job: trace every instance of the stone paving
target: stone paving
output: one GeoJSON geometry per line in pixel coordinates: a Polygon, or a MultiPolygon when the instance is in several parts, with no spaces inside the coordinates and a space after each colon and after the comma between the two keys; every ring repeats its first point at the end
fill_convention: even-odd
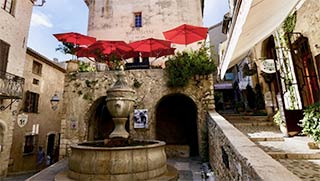
{"type": "Polygon", "coordinates": [[[283,165],[290,171],[292,172],[303,180],[306,181],[319,181],[320,179],[320,160],[304,160],[298,159],[300,160],[288,159],[280,159],[276,161],[278,161],[283,165]]]}
{"type": "MultiPolygon", "coordinates": [[[[173,166],[177,169],[179,173],[179,177],[178,181],[214,181],[214,177],[212,176],[206,179],[202,179],[201,174],[201,167],[202,163],[199,157],[196,157],[192,158],[169,158],[167,159],[167,163],[173,166]]],[[[51,166],[32,176],[31,174],[27,174],[8,177],[3,180],[5,181],[21,181],[25,180],[30,181],[53,181],[55,176],[56,175],[60,172],[67,169],[67,160],[65,159],[66,160],[62,160],[51,166]]]]}
{"type": "MultiPolygon", "coordinates": [[[[179,177],[178,181],[199,181],[206,180],[201,178],[201,163],[202,165],[200,158],[196,157],[193,158],[169,158],[167,162],[171,165],[175,167],[178,171],[179,173],[179,177]]],[[[214,181],[214,178],[212,177],[206,179],[208,181],[214,181]]]]}
{"type": "Polygon", "coordinates": [[[238,120],[234,118],[229,121],[236,127],[245,134],[259,146],[263,150],[271,156],[278,161],[290,171],[296,175],[300,178],[305,181],[316,181],[320,180],[320,149],[310,149],[307,145],[308,141],[309,142],[313,140],[305,136],[284,137],[280,131],[278,127],[271,124],[260,123],[256,121],[252,120],[245,119],[241,116],[238,120]],[[247,124],[253,121],[253,124],[247,124]]]}

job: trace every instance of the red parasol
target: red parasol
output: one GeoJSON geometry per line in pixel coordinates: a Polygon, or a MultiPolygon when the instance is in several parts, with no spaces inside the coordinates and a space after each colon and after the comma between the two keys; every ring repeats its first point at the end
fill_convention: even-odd
{"type": "Polygon", "coordinates": [[[166,40],[169,40],[177,44],[182,44],[187,45],[197,41],[205,39],[207,35],[208,29],[208,28],[196,26],[188,25],[189,24],[184,24],[182,25],[177,27],[171,30],[169,30],[165,32],[163,32],[164,35],[166,40]]]}
{"type": "Polygon", "coordinates": [[[133,42],[129,44],[134,50],[135,51],[141,52],[144,53],[153,53],[154,51],[158,51],[161,49],[166,50],[171,48],[171,42],[169,41],[157,39],[151,38],[147,38],[149,39],[145,39],[133,42]]]}
{"type": "Polygon", "coordinates": [[[95,42],[96,40],[96,38],[80,34],[81,33],[72,32],[67,33],[53,34],[56,38],[58,40],[62,42],[75,44],[76,45],[89,45],[95,42]]]}
{"type": "Polygon", "coordinates": [[[163,56],[172,55],[174,54],[175,48],[171,48],[167,49],[159,49],[149,53],[150,52],[141,52],[141,57],[154,57],[158,58],[163,56]]]}
{"type": "Polygon", "coordinates": [[[138,40],[140,41],[133,42],[129,44],[134,50],[135,51],[141,52],[141,56],[144,57],[154,57],[158,58],[162,56],[174,54],[174,49],[171,48],[171,42],[169,41],[159,39],[149,38],[148,39],[138,40]]]}
{"type": "Polygon", "coordinates": [[[77,47],[76,56],[79,57],[85,57],[90,58],[88,57],[96,58],[96,55],[86,47],[79,47],[78,49],[77,47]]]}
{"type": "Polygon", "coordinates": [[[90,51],[93,53],[99,53],[103,54],[107,56],[113,55],[123,59],[131,58],[131,57],[135,56],[135,55],[131,46],[130,46],[126,43],[123,41],[114,41],[101,40],[97,41],[88,47],[89,51],[90,51]]]}

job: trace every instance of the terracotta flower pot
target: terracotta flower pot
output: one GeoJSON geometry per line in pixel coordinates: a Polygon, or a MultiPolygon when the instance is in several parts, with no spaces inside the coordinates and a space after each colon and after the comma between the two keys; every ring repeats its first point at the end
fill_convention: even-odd
{"type": "Polygon", "coordinates": [[[70,60],[66,62],[67,64],[67,72],[75,72],[79,70],[79,61],[77,60],[70,60]]]}

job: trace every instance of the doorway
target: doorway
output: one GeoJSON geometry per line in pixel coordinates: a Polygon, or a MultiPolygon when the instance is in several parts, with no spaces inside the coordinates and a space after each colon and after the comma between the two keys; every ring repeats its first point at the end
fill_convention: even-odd
{"type": "Polygon", "coordinates": [[[55,139],[55,135],[56,134],[52,133],[48,135],[47,140],[47,153],[46,151],[47,155],[49,155],[52,159],[52,157],[54,154],[55,139]]]}
{"type": "Polygon", "coordinates": [[[296,39],[292,45],[294,51],[293,56],[293,61],[296,73],[297,73],[297,78],[299,89],[301,93],[303,105],[303,107],[305,107],[319,101],[320,99],[318,79],[316,72],[315,64],[312,55],[309,44],[308,38],[299,33],[294,33],[296,39]]]}
{"type": "Polygon", "coordinates": [[[189,156],[199,156],[198,145],[197,120],[197,107],[193,100],[187,96],[182,94],[172,94],[163,97],[158,103],[156,110],[156,139],[160,140],[165,141],[167,145],[187,145],[189,148],[189,156]]]}

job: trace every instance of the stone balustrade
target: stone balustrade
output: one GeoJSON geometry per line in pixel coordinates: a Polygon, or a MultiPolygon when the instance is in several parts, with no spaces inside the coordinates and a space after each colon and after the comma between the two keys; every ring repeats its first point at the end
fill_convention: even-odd
{"type": "Polygon", "coordinates": [[[271,157],[251,141],[242,133],[231,124],[222,116],[215,112],[209,112],[207,116],[209,143],[209,159],[217,180],[270,180],[295,181],[300,179],[271,157]]]}

